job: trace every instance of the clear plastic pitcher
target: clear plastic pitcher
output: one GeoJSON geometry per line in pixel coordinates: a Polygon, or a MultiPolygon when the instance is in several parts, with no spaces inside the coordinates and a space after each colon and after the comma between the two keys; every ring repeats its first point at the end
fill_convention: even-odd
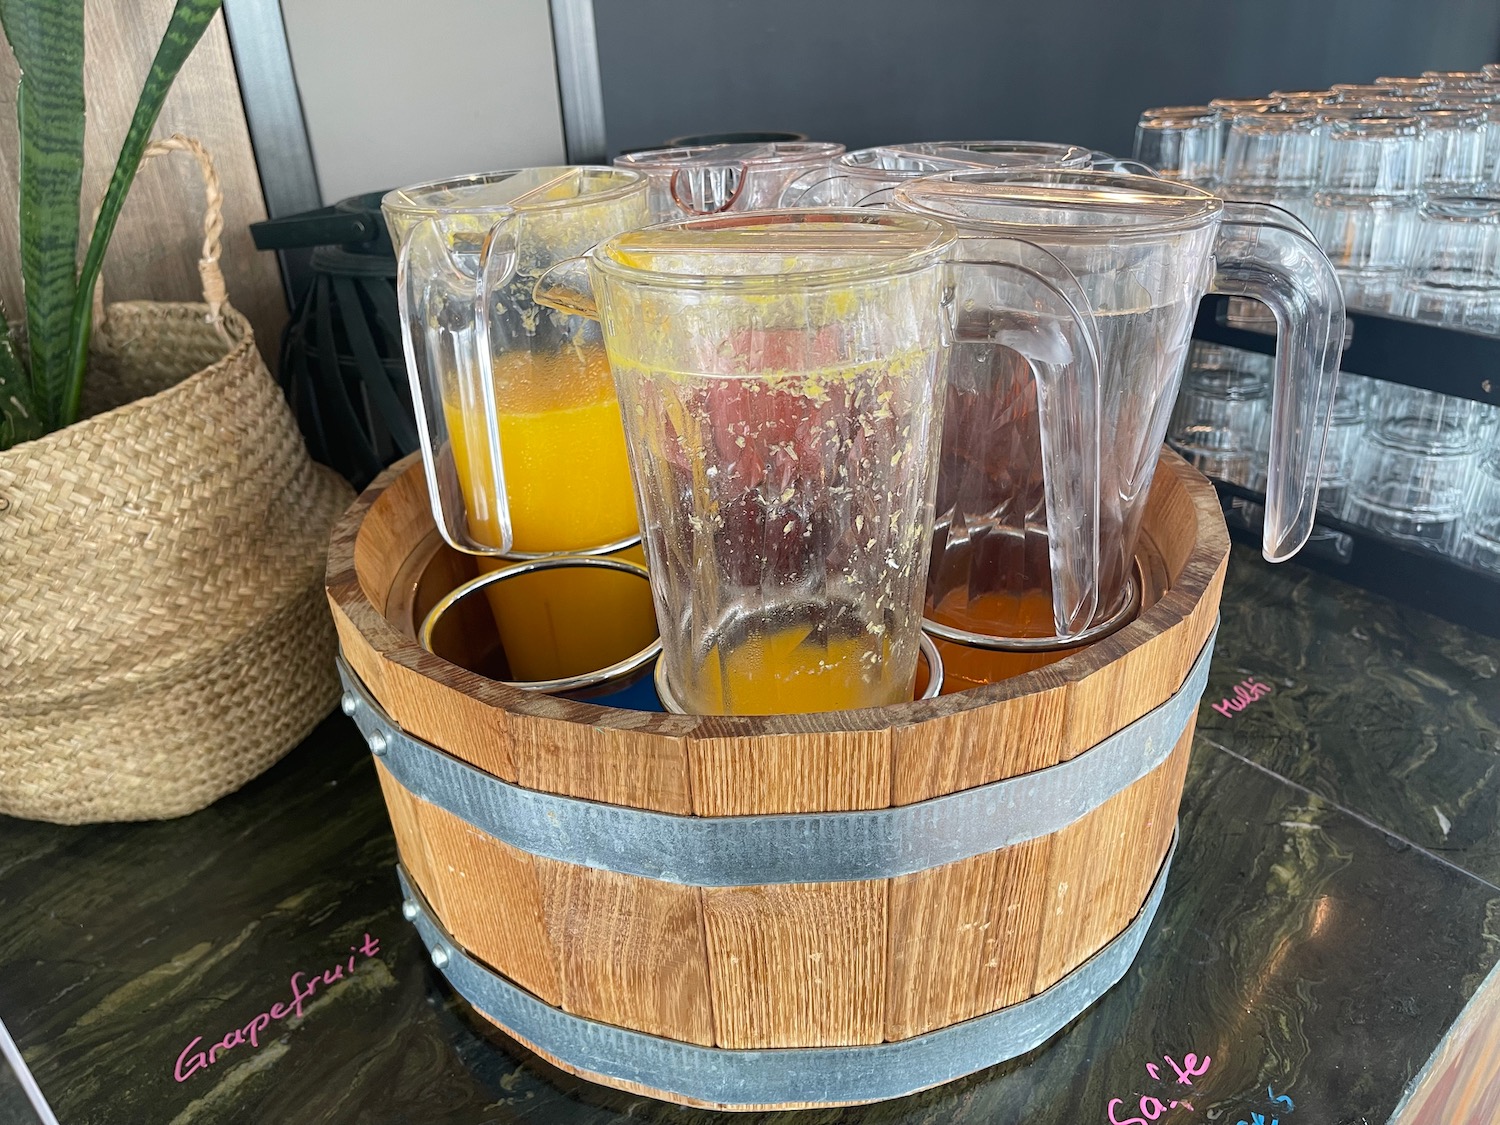
{"type": "Polygon", "coordinates": [[[776,207],[789,181],[826,167],[829,161],[845,151],[843,145],[830,142],[800,141],[704,145],[646,150],[616,157],[615,167],[643,173],[650,182],[650,207],[655,220],[666,221],[689,217],[776,207]]]}
{"type": "MultiPolygon", "coordinates": [[[[604,167],[552,167],[484,174],[391,191],[381,203],[398,253],[398,292],[413,399],[434,517],[446,542],[469,554],[515,558],[562,553],[607,554],[631,545],[639,535],[623,431],[598,324],[534,304],[531,289],[543,270],[614,234],[649,222],[646,181],[636,173],[604,167]]],[[[514,680],[548,680],[601,668],[649,640],[650,606],[622,604],[587,575],[559,572],[537,577],[544,596],[518,596],[513,583],[489,590],[514,680]]]]}
{"type": "Polygon", "coordinates": [[[1099,362],[1096,481],[1090,485],[1086,454],[1053,442],[1048,411],[1038,405],[1036,358],[1018,359],[1012,347],[960,340],[952,356],[927,610],[933,631],[950,640],[1019,652],[1078,644],[1128,619],[1136,584],[1134,554],[1159,447],[1165,435],[1199,301],[1207,290],[1252,297],[1272,307],[1278,326],[1263,553],[1271,562],[1287,559],[1308,539],[1315,513],[1318,473],[1335,384],[1345,310],[1330,263],[1301,224],[1271,206],[1223,202],[1202,189],[1141,176],[1064,170],[942,174],[897,188],[897,207],[954,222],[960,229],[960,256],[986,257],[990,247],[1024,241],[1067,269],[1051,279],[1094,326],[1099,362]],[[1097,555],[1084,560],[1078,528],[1097,525],[1097,555]],[[1058,550],[1070,551],[1075,560],[1059,567],[1058,550]]]}
{"type": "Polygon", "coordinates": [[[916,671],[940,423],[947,262],[956,238],[948,223],[884,211],[784,211],[700,219],[619,235],[538,282],[537,301],[601,319],[629,442],[668,684],[675,699],[689,713],[763,714],[839,710],[911,700],[916,671]]]}

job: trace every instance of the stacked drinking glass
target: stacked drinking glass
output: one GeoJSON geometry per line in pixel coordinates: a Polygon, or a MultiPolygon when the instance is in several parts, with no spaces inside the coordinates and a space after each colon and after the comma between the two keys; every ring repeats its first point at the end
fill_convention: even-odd
{"type": "Polygon", "coordinates": [[[1326,90],[1276,91],[1266,98],[1216,99],[1204,106],[1164,107],[1144,111],[1137,126],[1136,158],[1158,169],[1161,174],[1207,187],[1228,198],[1275,203],[1307,222],[1339,270],[1351,305],[1481,328],[1500,294],[1480,292],[1475,286],[1436,302],[1432,293],[1408,295],[1429,268],[1431,242],[1451,236],[1455,199],[1488,199],[1491,191],[1500,197],[1500,66],[1486,71],[1429,72],[1419,77],[1383,77],[1369,84],[1338,84],[1326,90]],[[1471,315],[1462,307],[1472,301],[1486,307],[1471,315]]]}
{"type": "MultiPolygon", "coordinates": [[[[1206,106],[1166,107],[1141,114],[1135,156],[1168,177],[1194,182],[1227,198],[1276,204],[1307,223],[1339,271],[1350,305],[1500,336],[1500,63],[1480,71],[1427,73],[1308,91],[1276,91],[1264,99],[1215,99],[1206,106]]],[[[1500,573],[1500,411],[1479,403],[1342,373],[1321,474],[1319,509],[1385,536],[1447,553],[1500,573]]],[[[1170,429],[1170,443],[1208,475],[1253,488],[1264,488],[1269,368],[1265,356],[1197,342],[1193,345],[1170,429]]],[[[1235,326],[1275,332],[1274,324],[1253,301],[1231,301],[1230,318],[1235,326]]]]}

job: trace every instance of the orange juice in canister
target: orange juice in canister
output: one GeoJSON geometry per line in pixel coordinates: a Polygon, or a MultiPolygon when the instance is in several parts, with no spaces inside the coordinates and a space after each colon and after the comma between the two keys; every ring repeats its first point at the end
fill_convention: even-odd
{"type": "Polygon", "coordinates": [[[931,531],[947,261],[956,238],[950,226],[872,209],[748,212],[651,227],[610,238],[577,262],[552,267],[533,290],[539,303],[597,318],[615,376],[662,635],[657,681],[688,714],[804,713],[883,705],[911,699],[919,650],[922,596],[931,531]]]}
{"type": "MultiPolygon", "coordinates": [[[[929,613],[934,622],[984,636],[1047,638],[1053,631],[1053,601],[1049,590],[992,591],[970,596],[966,589],[952,589],[929,613]]],[[[992,683],[1052,664],[1080,650],[1084,645],[1031,650],[990,648],[933,638],[944,664],[943,695],[992,683]]]]}

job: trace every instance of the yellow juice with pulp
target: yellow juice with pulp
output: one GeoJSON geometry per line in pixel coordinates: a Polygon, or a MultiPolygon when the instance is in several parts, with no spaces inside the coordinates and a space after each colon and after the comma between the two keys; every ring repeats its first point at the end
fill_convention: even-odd
{"type": "Polygon", "coordinates": [[[763,635],[754,635],[724,653],[717,643],[711,648],[683,702],[689,712],[704,714],[786,714],[841,710],[878,706],[911,699],[911,684],[897,684],[886,674],[884,661],[872,668],[870,643],[866,639],[833,637],[824,642],[812,639],[812,627],[796,626],[763,635]]]}
{"type": "MultiPolygon", "coordinates": [[[[501,453],[515,552],[564,553],[597,547],[636,534],[637,518],[624,436],[610,370],[602,346],[592,343],[543,354],[516,349],[494,357],[501,453]]],[[[486,589],[513,680],[541,680],[583,674],[612,664],[647,646],[657,633],[648,583],[632,576],[596,570],[559,569],[503,581],[486,589]]],[[[445,397],[444,408],[456,468],[473,538],[494,547],[502,543],[483,413],[477,402],[457,394],[445,397]]],[[[644,563],[637,546],[618,553],[620,557],[644,563]]],[[[481,568],[491,570],[507,565],[503,560],[486,560],[481,568]]]]}

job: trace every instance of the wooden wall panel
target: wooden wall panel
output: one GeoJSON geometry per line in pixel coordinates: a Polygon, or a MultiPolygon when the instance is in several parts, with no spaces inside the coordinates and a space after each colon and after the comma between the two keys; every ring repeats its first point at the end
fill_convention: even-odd
{"type": "Polygon", "coordinates": [[[1053,837],[1053,866],[1048,889],[1034,992],[1040,992],[1077,967],[1123,930],[1139,911],[1165,851],[1177,808],[1194,730],[1189,725],[1165,763],[1053,837]]]}
{"type": "MultiPolygon", "coordinates": [[[[790,735],[774,734],[757,737],[694,737],[686,743],[694,813],[701,816],[727,816],[856,810],[888,807],[891,802],[891,740],[888,730],[853,730],[790,735]]],[[[698,720],[698,730],[714,730],[712,717],[698,720]]],[[[826,716],[816,715],[808,723],[827,725],[826,716]]]]}
{"type": "MultiPolygon", "coordinates": [[[[224,192],[223,266],[231,303],[251,320],[262,354],[273,360],[287,312],[275,256],[254,250],[247,224],[267,217],[223,18],[216,17],[178,76],[152,135],[159,138],[179,131],[199,139],[213,155],[224,192]]],[[[183,154],[154,158],[141,173],[128,196],[106,260],[104,278],[106,299],[202,300],[197,266],[202,238],[203,188],[195,161],[183,154]]],[[[85,0],[87,118],[82,222],[85,237],[112,170],[145,76],[173,7],[173,0],[85,0]]],[[[0,300],[10,320],[20,319],[23,302],[18,253],[17,134],[15,99],[19,72],[8,46],[0,38],[0,300]]]]}
{"type": "Polygon", "coordinates": [[[561,995],[557,958],[544,924],[542,896],[531,856],[476,830],[451,813],[423,801],[412,799],[418,828],[423,833],[430,860],[444,886],[442,920],[458,944],[549,1004],[558,1005],[561,995]]]}

